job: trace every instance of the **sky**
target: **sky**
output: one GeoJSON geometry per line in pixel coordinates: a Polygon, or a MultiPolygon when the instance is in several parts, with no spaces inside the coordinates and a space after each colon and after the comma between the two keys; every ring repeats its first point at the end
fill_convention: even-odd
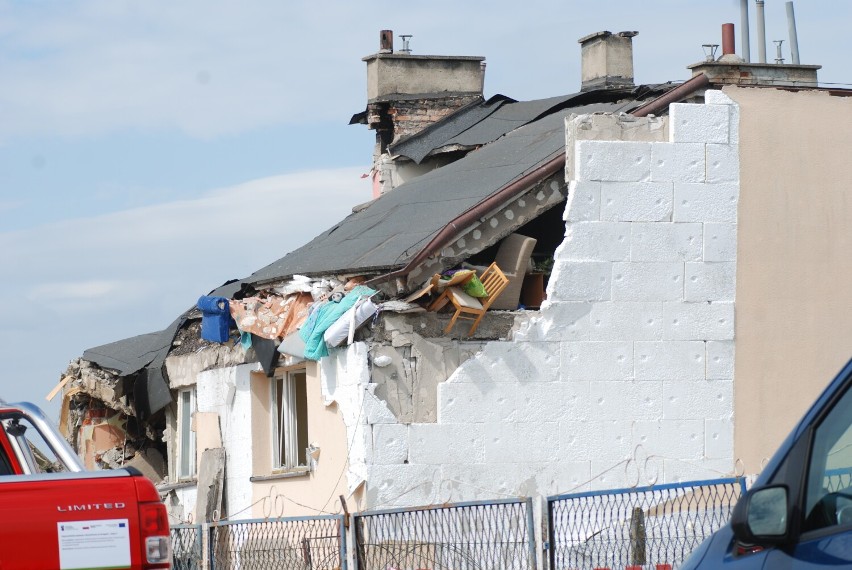
{"type": "MultiPolygon", "coordinates": [[[[740,23],[739,0],[547,0],[468,2],[312,1],[0,0],[0,261],[5,318],[0,319],[0,399],[34,401],[56,417],[59,403],[44,400],[69,364],[87,348],[162,329],[205,294],[229,279],[242,277],[299,247],[370,198],[369,171],[375,135],[363,125],[348,125],[349,118],[366,106],[366,65],[360,58],[377,52],[380,29],[411,35],[413,54],[486,56],[485,97],[500,93],[523,101],[579,91],[580,52],[577,38],[598,31],[640,31],[633,41],[636,82],[651,83],[689,79],[688,65],[703,60],[702,43],[721,43],[721,24],[740,23]]],[[[833,0],[798,0],[795,5],[801,63],[822,65],[820,83],[852,88],[852,69],[844,39],[852,22],[852,3],[833,0]]],[[[784,39],[784,58],[790,62],[784,1],[765,0],[767,55],[774,62],[774,39],[784,39]]],[[[752,60],[757,60],[754,1],[750,0],[752,60]]]]}

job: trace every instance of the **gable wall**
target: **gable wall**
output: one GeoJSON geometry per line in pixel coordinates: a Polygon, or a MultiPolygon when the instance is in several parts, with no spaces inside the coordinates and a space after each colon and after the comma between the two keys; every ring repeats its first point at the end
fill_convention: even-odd
{"type": "Polygon", "coordinates": [[[739,204],[739,264],[737,280],[737,326],[736,451],[749,473],[759,471],[763,459],[770,456],[820,392],[852,355],[852,321],[847,317],[852,306],[852,229],[852,160],[848,157],[852,143],[852,98],[831,96],[826,93],[725,87],[725,92],[741,106],[741,146],[742,198],[739,204]]]}

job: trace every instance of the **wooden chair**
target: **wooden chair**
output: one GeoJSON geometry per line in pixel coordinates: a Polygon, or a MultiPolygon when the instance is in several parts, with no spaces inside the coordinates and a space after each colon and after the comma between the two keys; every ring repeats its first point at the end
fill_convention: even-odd
{"type": "Polygon", "coordinates": [[[438,310],[448,303],[452,304],[455,311],[444,332],[449,334],[458,319],[473,321],[467,336],[473,335],[483,317],[491,305],[507,287],[509,280],[496,263],[492,263],[489,267],[484,270],[479,278],[489,296],[482,298],[474,298],[467,294],[459,287],[452,286],[445,289],[441,295],[431,303],[428,310],[438,310]]]}

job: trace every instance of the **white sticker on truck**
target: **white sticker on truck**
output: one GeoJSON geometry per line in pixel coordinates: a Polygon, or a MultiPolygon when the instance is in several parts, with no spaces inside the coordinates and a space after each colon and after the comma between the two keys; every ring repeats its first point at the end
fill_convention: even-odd
{"type": "Polygon", "coordinates": [[[131,567],[131,560],[128,521],[127,519],[57,522],[59,544],[60,570],[90,570],[102,568],[119,569],[131,567]]]}

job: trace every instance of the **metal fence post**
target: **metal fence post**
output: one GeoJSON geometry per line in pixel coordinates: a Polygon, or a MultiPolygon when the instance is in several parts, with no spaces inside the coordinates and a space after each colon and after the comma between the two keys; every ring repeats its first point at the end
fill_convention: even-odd
{"type": "Polygon", "coordinates": [[[556,568],[555,563],[555,538],[554,515],[554,500],[550,497],[546,497],[545,499],[547,507],[546,509],[547,527],[547,536],[545,546],[546,552],[546,556],[548,563],[548,569],[551,570],[556,568]]]}
{"type": "Polygon", "coordinates": [[[211,534],[214,531],[207,521],[202,524],[202,529],[203,541],[206,542],[206,548],[202,548],[203,557],[202,566],[205,570],[214,570],[213,553],[213,542],[211,534]]]}
{"type": "Polygon", "coordinates": [[[353,513],[350,520],[351,520],[350,531],[352,533],[353,543],[353,550],[352,557],[354,565],[354,570],[361,570],[361,562],[360,558],[362,538],[360,528],[360,514],[353,513]]]}
{"type": "Polygon", "coordinates": [[[738,477],[741,488],[741,496],[745,495],[747,491],[746,481],[746,477],[738,477]]]}
{"type": "Polygon", "coordinates": [[[535,536],[536,536],[533,512],[533,507],[532,498],[528,497],[525,502],[527,517],[527,524],[528,544],[530,560],[529,567],[533,570],[537,570],[537,553],[535,536]]]}
{"type": "Polygon", "coordinates": [[[348,535],[346,527],[346,515],[340,515],[339,524],[340,548],[340,557],[342,570],[347,570],[348,566],[347,553],[347,545],[348,535]]]}

